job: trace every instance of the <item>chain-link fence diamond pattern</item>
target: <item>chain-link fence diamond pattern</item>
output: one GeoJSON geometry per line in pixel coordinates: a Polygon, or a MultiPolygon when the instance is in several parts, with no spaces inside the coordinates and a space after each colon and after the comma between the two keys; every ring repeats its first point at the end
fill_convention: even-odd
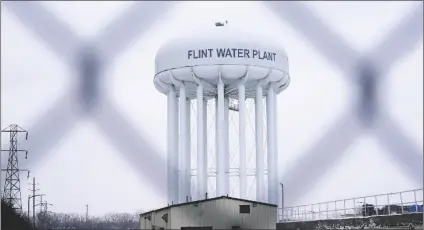
{"type": "MultiPolygon", "coordinates": [[[[62,60],[72,68],[77,70],[77,83],[78,95],[67,91],[30,129],[32,138],[25,147],[31,151],[31,157],[27,162],[32,165],[36,165],[44,159],[51,148],[59,142],[82,116],[91,118],[100,128],[105,136],[132,166],[139,176],[146,176],[159,194],[166,195],[166,190],[164,182],[165,170],[157,170],[164,168],[166,162],[144,136],[136,131],[114,103],[108,98],[99,84],[105,71],[128,44],[141,34],[172,6],[172,2],[137,2],[120,16],[115,19],[99,33],[98,40],[88,43],[80,40],[74,32],[54,15],[45,9],[40,2],[15,2],[2,2],[26,27],[37,35],[62,60]],[[47,130],[53,124],[56,131],[47,130]]],[[[305,194],[323,174],[325,170],[335,164],[352,141],[364,132],[372,132],[404,171],[415,181],[421,184],[423,180],[422,150],[412,144],[378,99],[379,86],[397,60],[408,53],[422,39],[423,27],[423,10],[422,3],[417,4],[411,13],[395,27],[381,43],[369,52],[362,54],[348,46],[325,26],[303,2],[282,2],[270,1],[264,3],[268,8],[309,40],[326,59],[345,74],[347,80],[353,83],[359,90],[357,104],[353,104],[350,108],[334,125],[287,173],[280,178],[285,183],[287,200],[294,202],[305,194]],[[308,171],[295,169],[308,167],[308,171]]]]}

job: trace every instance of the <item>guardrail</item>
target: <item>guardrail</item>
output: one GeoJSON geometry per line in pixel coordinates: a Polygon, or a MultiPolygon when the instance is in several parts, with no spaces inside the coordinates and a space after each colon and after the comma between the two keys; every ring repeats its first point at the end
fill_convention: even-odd
{"type": "Polygon", "coordinates": [[[281,207],[278,211],[279,221],[282,222],[308,221],[315,220],[338,219],[353,218],[373,216],[392,215],[397,215],[401,214],[423,212],[423,189],[418,189],[399,192],[383,194],[361,197],[339,200],[318,203],[291,207],[285,207],[282,212],[281,207]]]}

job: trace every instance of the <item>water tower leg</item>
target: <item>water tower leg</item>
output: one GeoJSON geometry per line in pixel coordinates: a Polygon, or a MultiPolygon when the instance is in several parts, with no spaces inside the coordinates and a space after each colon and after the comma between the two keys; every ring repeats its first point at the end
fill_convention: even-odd
{"type": "Polygon", "coordinates": [[[196,193],[197,199],[202,199],[206,191],[205,187],[206,179],[206,167],[204,158],[208,157],[207,156],[204,151],[205,150],[204,145],[205,138],[204,137],[205,134],[204,129],[204,107],[203,92],[203,88],[202,84],[199,84],[197,90],[197,147],[197,195],[196,193]]]}
{"type": "Polygon", "coordinates": [[[267,139],[268,149],[267,147],[268,153],[268,157],[267,161],[268,169],[268,203],[277,204],[278,202],[278,188],[279,190],[278,181],[278,155],[276,139],[277,134],[276,129],[277,122],[276,121],[276,95],[274,85],[271,84],[268,90],[267,97],[267,133],[268,137],[267,139]]]}
{"type": "Polygon", "coordinates": [[[264,201],[264,165],[263,134],[263,93],[262,86],[258,85],[256,89],[255,108],[255,123],[256,145],[256,197],[257,201],[264,201]]]}
{"type": "Polygon", "coordinates": [[[204,184],[203,184],[205,192],[201,197],[204,197],[205,193],[209,192],[208,191],[208,167],[208,137],[207,132],[208,134],[207,115],[207,100],[204,100],[203,103],[204,103],[203,110],[204,119],[203,120],[203,126],[204,136],[203,134],[204,140],[204,151],[203,149],[204,157],[203,159],[205,161],[203,162],[205,174],[204,177],[204,184]]]}
{"type": "Polygon", "coordinates": [[[245,134],[246,126],[246,117],[245,94],[245,85],[244,83],[240,83],[238,87],[239,93],[239,143],[240,165],[240,171],[239,175],[240,179],[240,198],[246,199],[247,198],[246,193],[247,195],[247,177],[246,166],[247,162],[246,155],[246,132],[245,134]]]}
{"type": "Polygon", "coordinates": [[[191,200],[192,195],[191,190],[191,144],[191,101],[187,97],[186,104],[187,113],[186,111],[187,119],[187,121],[186,126],[187,124],[186,133],[187,131],[186,137],[187,135],[186,146],[186,158],[184,158],[186,162],[186,171],[185,175],[186,179],[186,197],[188,196],[191,200]]]}
{"type": "Polygon", "coordinates": [[[180,111],[179,109],[180,115],[180,143],[179,166],[179,202],[184,202],[188,192],[187,191],[186,183],[187,174],[186,176],[187,170],[187,159],[190,156],[187,156],[188,150],[188,141],[189,137],[187,136],[188,132],[187,130],[188,124],[187,126],[188,120],[187,111],[186,94],[186,90],[184,86],[185,85],[181,85],[180,92],[179,103],[180,111]]]}
{"type": "Polygon", "coordinates": [[[222,196],[226,195],[225,192],[225,136],[223,131],[225,130],[224,108],[225,104],[224,99],[224,85],[221,79],[219,79],[218,84],[217,112],[216,120],[217,124],[216,136],[217,142],[216,141],[217,147],[216,145],[217,153],[217,173],[216,182],[217,180],[216,187],[216,196],[222,196]]]}
{"type": "Polygon", "coordinates": [[[225,180],[224,193],[225,195],[229,194],[230,189],[229,188],[229,175],[230,177],[229,170],[229,166],[230,162],[229,161],[230,157],[229,152],[229,98],[227,97],[225,97],[224,102],[224,117],[225,127],[224,131],[225,143],[225,149],[224,153],[225,153],[224,159],[225,171],[225,180]]]}
{"type": "Polygon", "coordinates": [[[167,151],[168,157],[167,161],[168,175],[167,181],[168,189],[168,204],[172,204],[174,202],[178,202],[178,141],[178,104],[175,90],[172,86],[168,94],[168,107],[167,120],[168,122],[167,127],[168,131],[167,142],[167,151]]]}

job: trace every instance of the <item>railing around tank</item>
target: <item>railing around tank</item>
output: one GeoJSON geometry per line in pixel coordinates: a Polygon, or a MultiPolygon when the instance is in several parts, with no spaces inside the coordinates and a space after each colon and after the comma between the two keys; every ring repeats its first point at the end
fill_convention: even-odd
{"type": "Polygon", "coordinates": [[[324,202],[299,206],[289,207],[285,207],[283,211],[279,208],[278,212],[279,222],[287,222],[315,220],[336,219],[340,219],[360,217],[388,215],[397,215],[401,214],[423,212],[423,188],[413,190],[362,197],[324,202]]]}

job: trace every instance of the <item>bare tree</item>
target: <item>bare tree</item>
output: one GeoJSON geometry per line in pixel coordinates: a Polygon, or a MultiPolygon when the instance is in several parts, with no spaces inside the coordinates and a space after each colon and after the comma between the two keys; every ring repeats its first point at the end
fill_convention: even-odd
{"type": "Polygon", "coordinates": [[[90,216],[86,223],[85,215],[81,214],[69,213],[42,213],[38,215],[41,225],[39,226],[45,229],[110,229],[138,229],[138,214],[122,213],[109,213],[101,217],[90,216]]]}

